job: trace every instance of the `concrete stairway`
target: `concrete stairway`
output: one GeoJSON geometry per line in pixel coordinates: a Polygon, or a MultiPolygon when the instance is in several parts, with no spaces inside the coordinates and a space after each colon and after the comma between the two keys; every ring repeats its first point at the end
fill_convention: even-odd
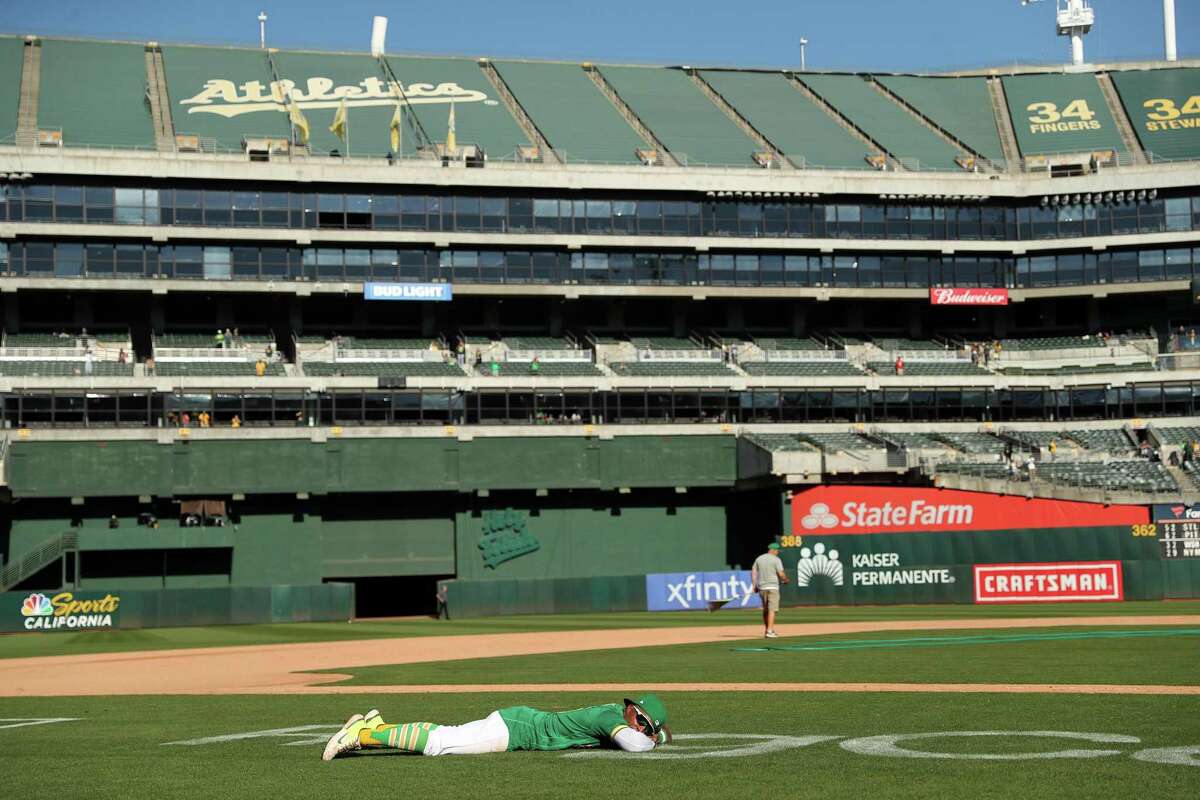
{"type": "Polygon", "coordinates": [[[24,147],[35,147],[37,143],[37,122],[40,85],[40,66],[41,48],[40,41],[34,37],[30,37],[25,40],[21,77],[18,112],[18,125],[16,135],[16,145],[24,147]]]}
{"type": "Polygon", "coordinates": [[[987,84],[999,136],[1007,165],[1007,171],[1011,173],[1020,171],[1021,157],[1016,141],[1015,133],[1001,79],[997,77],[988,78],[987,84]]]}
{"type": "Polygon", "coordinates": [[[149,103],[157,150],[161,152],[174,152],[176,146],[175,133],[172,117],[161,48],[155,43],[148,43],[145,49],[145,58],[147,82],[146,98],[149,103]]]}
{"type": "Polygon", "coordinates": [[[1147,160],[1125,111],[1123,104],[1120,100],[1109,74],[1097,72],[1095,76],[1123,143],[1134,164],[1146,164],[1147,160]]]}

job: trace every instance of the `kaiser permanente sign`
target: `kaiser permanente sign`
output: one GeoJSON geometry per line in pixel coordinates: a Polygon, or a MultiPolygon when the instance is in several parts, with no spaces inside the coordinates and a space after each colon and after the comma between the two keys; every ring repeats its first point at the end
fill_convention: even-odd
{"type": "Polygon", "coordinates": [[[453,296],[452,284],[442,283],[385,283],[369,282],[364,285],[364,298],[368,300],[419,301],[432,301],[447,302],[452,300],[453,296]]]}

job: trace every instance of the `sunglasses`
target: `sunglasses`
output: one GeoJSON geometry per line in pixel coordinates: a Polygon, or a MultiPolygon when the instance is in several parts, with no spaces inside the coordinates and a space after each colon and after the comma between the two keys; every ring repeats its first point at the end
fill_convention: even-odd
{"type": "Polygon", "coordinates": [[[641,713],[635,711],[635,721],[640,728],[647,729],[653,733],[657,733],[654,725],[648,718],[641,713]]]}

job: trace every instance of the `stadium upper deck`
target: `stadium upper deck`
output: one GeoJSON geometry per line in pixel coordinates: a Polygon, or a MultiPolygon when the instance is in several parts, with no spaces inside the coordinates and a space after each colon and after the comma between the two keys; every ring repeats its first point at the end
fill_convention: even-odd
{"type": "Polygon", "coordinates": [[[0,70],[11,77],[0,91],[0,142],[66,149],[87,147],[240,154],[260,148],[276,156],[345,155],[401,160],[445,154],[451,106],[455,110],[457,150],[484,163],[601,164],[775,169],[785,172],[816,169],[987,174],[1085,172],[1108,166],[1200,160],[1200,70],[1192,66],[1099,66],[1087,71],[955,76],[915,76],[599,65],[399,56],[376,60],[366,55],[1,37],[0,70]],[[328,129],[343,100],[349,113],[350,141],[339,141],[328,129]],[[390,123],[399,102],[406,112],[396,148],[392,147],[390,123]],[[89,81],[77,80],[80,63],[87,63],[89,81]]]}

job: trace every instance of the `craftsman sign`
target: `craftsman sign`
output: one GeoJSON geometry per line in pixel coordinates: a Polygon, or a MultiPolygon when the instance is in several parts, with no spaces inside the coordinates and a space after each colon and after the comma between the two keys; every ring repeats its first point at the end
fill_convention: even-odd
{"type": "Polygon", "coordinates": [[[989,603],[1088,601],[1095,602],[1123,600],[1122,568],[1119,561],[1055,563],[993,564],[974,565],[975,603],[989,603]]]}

